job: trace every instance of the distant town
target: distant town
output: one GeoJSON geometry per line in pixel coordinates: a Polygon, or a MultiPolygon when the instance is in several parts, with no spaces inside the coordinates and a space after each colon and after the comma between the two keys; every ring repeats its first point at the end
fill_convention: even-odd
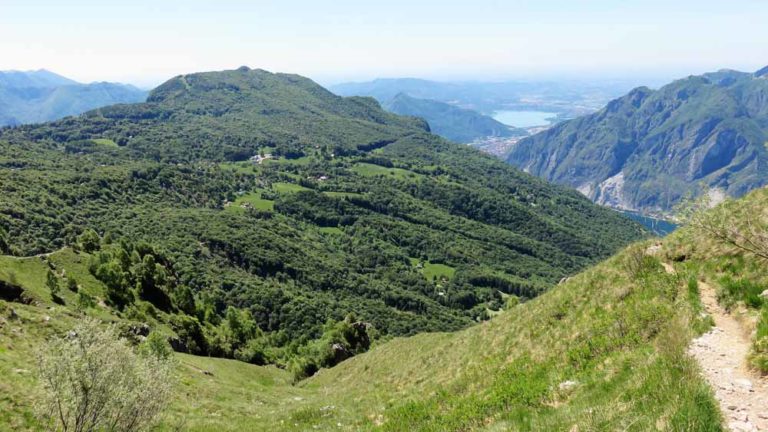
{"type": "Polygon", "coordinates": [[[546,130],[553,126],[554,124],[526,128],[528,135],[524,136],[506,137],[497,137],[491,136],[478,139],[468,144],[484,152],[503,159],[519,141],[527,137],[546,130]]]}

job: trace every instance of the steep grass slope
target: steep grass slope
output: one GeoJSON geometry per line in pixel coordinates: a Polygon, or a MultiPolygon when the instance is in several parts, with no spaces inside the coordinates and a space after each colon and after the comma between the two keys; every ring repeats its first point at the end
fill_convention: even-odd
{"type": "MultiPolygon", "coordinates": [[[[391,340],[295,386],[287,373],[276,368],[254,366],[236,361],[179,355],[177,394],[163,428],[206,431],[237,430],[359,430],[364,429],[407,430],[720,430],[720,418],[710,390],[698,375],[697,366],[684,351],[692,335],[704,325],[697,297],[689,295],[685,268],[677,275],[666,274],[657,257],[646,254],[649,243],[641,243],[572,278],[534,300],[516,306],[491,320],[456,333],[432,333],[391,340]]],[[[34,398],[34,351],[48,337],[65,332],[80,315],[68,307],[54,306],[43,297],[39,306],[2,302],[0,306],[0,348],[3,397],[0,402],[2,424],[20,430],[35,428],[31,408],[34,398]],[[18,318],[8,318],[12,307],[18,318]]],[[[26,280],[47,268],[40,258],[29,258],[26,269],[16,266],[16,279],[36,295],[41,281],[26,280]]],[[[65,250],[50,257],[60,271],[76,272],[82,259],[65,250]]],[[[109,319],[109,310],[99,307],[88,312],[109,319]]]]}

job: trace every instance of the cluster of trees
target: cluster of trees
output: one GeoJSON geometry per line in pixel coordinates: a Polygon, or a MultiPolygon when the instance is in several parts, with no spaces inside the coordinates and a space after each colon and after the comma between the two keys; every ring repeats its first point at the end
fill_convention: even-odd
{"type": "MultiPolygon", "coordinates": [[[[104,284],[106,302],[131,320],[166,322],[177,335],[170,341],[174,349],[195,354],[236,359],[259,365],[274,363],[294,368],[298,378],[309,376],[321,367],[329,367],[346,358],[366,350],[370,345],[369,324],[354,321],[350,316],[338,322],[331,320],[322,325],[320,336],[315,340],[311,331],[299,338],[292,338],[285,332],[265,332],[255,318],[251,309],[241,309],[225,304],[210,293],[204,292],[196,296],[189,287],[180,283],[171,260],[156,247],[144,241],[134,244],[126,239],[115,240],[109,236],[102,238],[93,230],[86,230],[78,239],[77,248],[92,254],[88,270],[104,284]]],[[[58,276],[49,272],[49,287],[58,286],[58,276]]],[[[51,288],[52,294],[58,293],[58,288],[51,288]]]]}
{"type": "Polygon", "coordinates": [[[300,380],[316,373],[322,367],[332,367],[344,360],[355,355],[366,351],[370,348],[372,340],[377,334],[376,330],[366,323],[358,322],[353,314],[349,314],[343,321],[335,322],[329,321],[324,327],[323,335],[318,339],[301,347],[289,363],[289,367],[293,374],[295,380],[300,380]]]}
{"type": "Polygon", "coordinates": [[[122,240],[116,244],[110,246],[108,238],[105,243],[108,247],[101,251],[97,233],[89,229],[80,237],[83,250],[94,253],[89,266],[89,271],[106,286],[106,301],[112,306],[121,311],[133,303],[137,298],[147,301],[160,310],[166,312],[172,311],[175,303],[177,309],[186,312],[194,312],[194,300],[189,288],[178,285],[169,260],[147,242],[140,242],[134,245],[126,240],[122,240]]]}

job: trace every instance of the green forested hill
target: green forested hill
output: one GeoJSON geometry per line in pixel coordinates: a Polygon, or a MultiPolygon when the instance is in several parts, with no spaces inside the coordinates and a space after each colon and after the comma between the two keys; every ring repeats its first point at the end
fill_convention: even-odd
{"type": "Polygon", "coordinates": [[[388,111],[401,115],[413,116],[425,119],[429,124],[431,132],[455,142],[462,143],[469,143],[476,139],[493,136],[497,137],[524,136],[528,133],[524,130],[513,128],[505,125],[486,115],[439,101],[415,98],[404,93],[400,93],[384,105],[388,111]]]}
{"type": "Polygon", "coordinates": [[[702,184],[731,196],[739,196],[768,182],[768,148],[768,81],[760,72],[753,74],[725,70],[678,80],[655,91],[647,88],[639,88],[611,102],[599,112],[562,123],[540,134],[521,140],[509,154],[508,162],[538,176],[577,188],[596,202],[620,208],[659,212],[668,212],[684,197],[691,193],[698,193],[702,184]]]}
{"type": "Polygon", "coordinates": [[[0,225],[8,234],[4,250],[18,256],[47,253],[72,244],[86,250],[89,272],[104,284],[107,293],[98,294],[124,317],[170,327],[180,340],[180,348],[194,353],[233,356],[259,363],[279,361],[296,354],[313,356],[301,346],[322,335],[326,321],[339,321],[351,313],[384,334],[405,335],[423,331],[460,329],[500,308],[504,295],[532,298],[566,276],[613,253],[623,245],[645,234],[637,224],[568,190],[545,183],[488,156],[429,134],[421,121],[385,113],[373,99],[337,97],[306,78],[243,68],[233,71],[187,75],[174,78],[152,92],[146,103],[112,106],[54,123],[3,129],[0,133],[0,225]],[[233,306],[256,326],[238,340],[226,340],[217,332],[223,317],[231,318],[233,306]]]}

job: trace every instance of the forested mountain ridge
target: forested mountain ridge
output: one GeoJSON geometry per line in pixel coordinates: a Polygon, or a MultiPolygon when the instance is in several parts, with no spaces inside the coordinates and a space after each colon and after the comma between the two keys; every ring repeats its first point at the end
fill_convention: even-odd
{"type": "Polygon", "coordinates": [[[317,348],[309,343],[323,334],[326,322],[342,321],[350,313],[388,335],[462,328],[502,307],[502,293],[531,299],[567,275],[609,255],[623,245],[646,234],[638,225],[564,188],[545,183],[491,157],[431,135],[422,121],[385,113],[373,99],[337,97],[306,78],[243,68],[232,71],[177,76],[153,91],[145,103],[107,107],[52,123],[0,130],[0,227],[9,234],[5,249],[17,256],[47,253],[70,245],[85,249],[89,270],[106,288],[99,296],[124,317],[171,328],[179,341],[177,348],[197,354],[234,357],[257,363],[285,363],[290,359],[302,359],[296,368],[306,375],[325,365],[327,347],[317,348]],[[240,315],[253,324],[235,341],[222,336],[223,320],[240,315]]]}
{"type": "Polygon", "coordinates": [[[72,115],[76,115],[98,107],[120,103],[130,103],[143,101],[147,93],[133,86],[116,83],[100,82],[83,84],[45,70],[25,72],[15,71],[0,71],[0,126],[36,123],[54,120],[72,115]]]}
{"type": "Polygon", "coordinates": [[[548,130],[519,142],[508,156],[508,162],[540,177],[576,188],[596,202],[624,209],[633,209],[656,212],[668,212],[686,195],[700,193],[701,185],[720,190],[730,196],[740,196],[752,189],[768,184],[768,150],[765,145],[768,140],[768,82],[760,72],[753,74],[724,70],[678,80],[655,91],[641,87],[611,102],[600,112],[562,123],[548,130]]]}
{"type": "Polygon", "coordinates": [[[414,98],[404,93],[400,93],[384,104],[386,110],[401,115],[413,116],[425,119],[429,125],[431,132],[455,142],[462,143],[469,143],[478,138],[495,137],[526,136],[527,131],[507,126],[490,117],[471,110],[458,107],[445,103],[433,100],[414,98]]]}

